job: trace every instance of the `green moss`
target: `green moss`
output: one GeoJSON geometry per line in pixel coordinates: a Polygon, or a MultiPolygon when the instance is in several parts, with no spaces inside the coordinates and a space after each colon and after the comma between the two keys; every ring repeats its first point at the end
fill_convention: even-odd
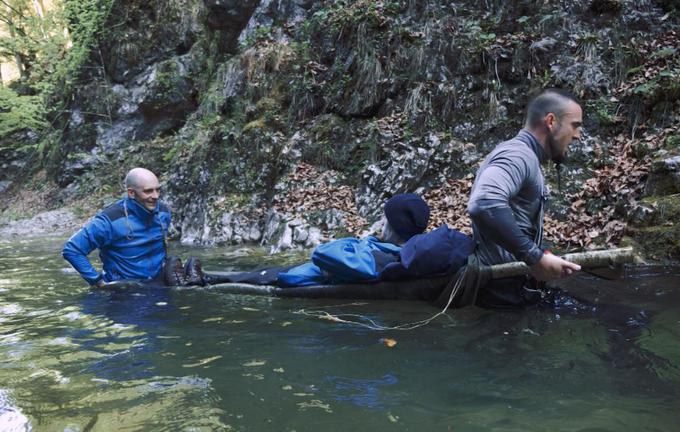
{"type": "Polygon", "coordinates": [[[641,202],[643,205],[656,208],[655,214],[649,222],[650,225],[661,226],[665,224],[672,224],[672,226],[678,225],[680,228],[680,195],[675,195],[646,197],[641,202]]]}
{"type": "Polygon", "coordinates": [[[259,118],[246,124],[243,128],[243,133],[245,133],[256,130],[260,130],[265,129],[267,125],[265,119],[263,118],[259,118]]]}
{"type": "Polygon", "coordinates": [[[0,139],[16,131],[24,129],[35,130],[40,130],[44,128],[48,125],[45,119],[46,110],[42,98],[38,96],[23,96],[19,95],[10,88],[0,85],[0,139]]]}
{"type": "Polygon", "coordinates": [[[646,101],[648,105],[654,105],[662,101],[675,101],[680,98],[680,57],[677,57],[677,50],[673,49],[663,49],[657,52],[661,52],[666,63],[665,67],[657,72],[657,74],[650,77],[644,76],[645,81],[634,88],[633,93],[641,97],[646,101]],[[671,58],[667,56],[675,56],[675,58],[671,58]]]}
{"type": "Polygon", "coordinates": [[[680,224],[673,226],[660,226],[641,228],[635,228],[631,229],[633,237],[642,249],[643,256],[652,259],[670,259],[675,261],[680,260],[680,224]]]}
{"type": "Polygon", "coordinates": [[[589,103],[590,112],[594,113],[599,124],[603,126],[609,126],[613,125],[617,121],[616,116],[618,107],[618,103],[612,101],[605,97],[602,97],[598,99],[589,103]]]}
{"type": "Polygon", "coordinates": [[[240,43],[239,47],[242,52],[257,45],[258,44],[272,39],[272,27],[267,25],[261,25],[256,28],[253,32],[240,43]]]}
{"type": "Polygon", "coordinates": [[[350,125],[337,115],[327,114],[318,117],[309,129],[310,142],[302,150],[302,158],[304,161],[314,165],[319,165],[344,172],[351,171],[355,163],[357,158],[363,158],[364,155],[359,155],[360,149],[360,145],[356,146],[356,137],[353,137],[350,125]]]}
{"type": "Polygon", "coordinates": [[[667,148],[679,150],[680,148],[680,134],[670,134],[666,139],[664,143],[667,148]]]}

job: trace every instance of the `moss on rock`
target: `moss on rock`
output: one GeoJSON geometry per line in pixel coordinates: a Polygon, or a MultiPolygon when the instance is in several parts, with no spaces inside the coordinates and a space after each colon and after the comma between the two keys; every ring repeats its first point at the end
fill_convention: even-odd
{"type": "Polygon", "coordinates": [[[680,225],[672,226],[659,226],[631,229],[631,234],[642,250],[644,256],[656,260],[661,260],[676,259],[680,254],[680,225]]]}

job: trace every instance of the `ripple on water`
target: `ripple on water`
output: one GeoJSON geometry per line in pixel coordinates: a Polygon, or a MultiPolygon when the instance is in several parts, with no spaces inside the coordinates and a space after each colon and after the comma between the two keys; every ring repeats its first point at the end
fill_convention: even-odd
{"type": "Polygon", "coordinates": [[[23,415],[20,409],[14,405],[7,391],[0,388],[0,426],[3,432],[25,432],[31,430],[31,424],[27,417],[23,415]]]}
{"type": "MultiPolygon", "coordinates": [[[[437,312],[418,302],[367,302],[359,310],[343,301],[278,299],[220,294],[209,290],[130,291],[113,293],[90,290],[58,254],[61,243],[0,247],[0,355],[0,382],[12,400],[0,403],[0,415],[20,417],[19,430],[30,428],[29,417],[39,430],[308,430],[321,423],[329,429],[394,430],[498,429],[509,430],[564,430],[564,419],[591,430],[676,430],[680,350],[677,343],[680,318],[679,270],[609,283],[590,279],[571,279],[566,288],[595,302],[599,309],[571,315],[572,303],[556,311],[525,313],[482,312],[472,308],[450,312],[451,321],[437,320],[427,327],[394,336],[295,315],[296,309],[333,306],[335,313],[358,313],[382,323],[411,322],[437,312]],[[390,350],[376,341],[382,337],[396,337],[400,343],[390,350]],[[613,367],[611,358],[633,359],[632,367],[613,367]],[[604,303],[627,306],[603,317],[604,303]],[[619,333],[609,332],[610,317],[617,319],[619,333]],[[17,253],[32,259],[15,260],[17,253]]],[[[205,251],[208,268],[231,267],[240,270],[276,262],[241,252],[225,259],[212,249],[205,251]]],[[[0,432],[7,429],[5,417],[0,417],[0,432]]],[[[178,256],[195,253],[180,250],[178,256]]]]}
{"type": "Polygon", "coordinates": [[[16,304],[8,304],[6,305],[0,306],[0,313],[6,315],[15,315],[20,313],[24,310],[20,305],[16,304]]]}
{"type": "Polygon", "coordinates": [[[73,346],[77,345],[68,337],[58,337],[52,339],[47,342],[48,345],[63,346],[73,346]]]}

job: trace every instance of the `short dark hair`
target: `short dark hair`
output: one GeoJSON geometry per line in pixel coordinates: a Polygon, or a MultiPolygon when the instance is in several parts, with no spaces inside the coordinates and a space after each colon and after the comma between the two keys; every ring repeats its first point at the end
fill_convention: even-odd
{"type": "Polygon", "coordinates": [[[527,109],[525,126],[533,128],[539,126],[547,114],[553,112],[559,119],[565,113],[567,104],[573,102],[580,105],[580,103],[572,93],[567,90],[551,88],[543,91],[529,102],[527,109]]]}

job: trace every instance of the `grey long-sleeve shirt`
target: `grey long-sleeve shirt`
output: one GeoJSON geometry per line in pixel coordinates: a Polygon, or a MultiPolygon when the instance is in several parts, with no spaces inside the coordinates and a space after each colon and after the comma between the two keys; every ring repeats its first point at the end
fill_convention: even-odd
{"type": "Polygon", "coordinates": [[[468,205],[468,212],[471,217],[477,255],[483,264],[490,265],[520,260],[530,265],[539,261],[544,252],[540,248],[543,220],[543,204],[547,195],[541,165],[547,156],[541,145],[531,133],[524,129],[514,138],[500,144],[488,155],[477,173],[468,205]]]}

